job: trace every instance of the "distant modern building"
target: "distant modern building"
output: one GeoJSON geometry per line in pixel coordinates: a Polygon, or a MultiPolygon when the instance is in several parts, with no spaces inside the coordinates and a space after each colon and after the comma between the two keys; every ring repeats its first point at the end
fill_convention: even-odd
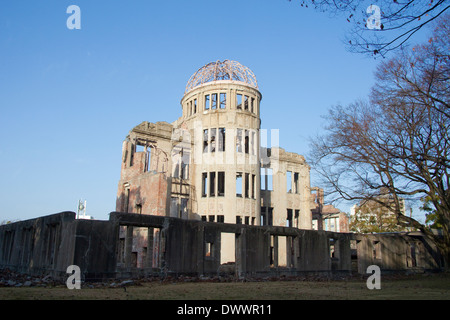
{"type": "MultiPolygon", "coordinates": [[[[394,196],[389,193],[387,189],[384,188],[380,190],[379,195],[370,200],[361,200],[358,204],[354,204],[350,210],[350,219],[354,226],[357,220],[364,222],[363,223],[376,225],[376,232],[385,231],[406,231],[406,229],[401,227],[396,224],[395,214],[394,210],[395,206],[394,196]]],[[[400,212],[404,216],[406,212],[406,207],[404,198],[399,198],[400,212]]],[[[361,232],[360,227],[355,226],[353,231],[361,232]]]]}

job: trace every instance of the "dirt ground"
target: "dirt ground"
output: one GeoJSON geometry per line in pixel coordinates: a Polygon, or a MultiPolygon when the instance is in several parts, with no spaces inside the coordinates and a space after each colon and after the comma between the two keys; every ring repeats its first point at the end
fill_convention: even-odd
{"type": "Polygon", "coordinates": [[[83,284],[80,290],[70,290],[63,284],[44,287],[0,287],[0,300],[318,300],[329,299],[361,300],[450,300],[450,273],[443,274],[423,274],[408,276],[391,276],[381,277],[381,289],[368,290],[365,279],[327,280],[313,281],[307,280],[261,281],[242,282],[192,281],[137,281],[128,286],[112,287],[101,285],[83,284]]]}

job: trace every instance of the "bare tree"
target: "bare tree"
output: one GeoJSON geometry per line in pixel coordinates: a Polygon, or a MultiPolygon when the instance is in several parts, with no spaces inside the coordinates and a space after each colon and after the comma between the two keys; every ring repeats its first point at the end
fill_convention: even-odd
{"type": "Polygon", "coordinates": [[[450,8],[449,2],[445,0],[375,0],[371,1],[357,0],[300,0],[301,7],[312,7],[323,12],[327,12],[332,15],[342,15],[349,23],[351,27],[346,38],[346,43],[349,47],[350,51],[384,56],[390,51],[396,50],[406,43],[413,35],[438,17],[450,8]]]}
{"type": "Polygon", "coordinates": [[[450,15],[447,14],[438,25],[428,43],[409,50],[404,50],[394,58],[381,63],[375,75],[376,83],[369,101],[357,101],[346,107],[338,106],[331,108],[327,117],[326,135],[313,138],[311,160],[314,168],[318,171],[331,192],[329,196],[336,199],[375,201],[384,204],[376,198],[382,189],[386,189],[394,197],[388,208],[396,215],[398,225],[419,229],[434,240],[449,265],[450,259],[450,193],[449,189],[450,179],[450,76],[449,27],[450,15]],[[401,213],[401,199],[418,200],[425,196],[429,198],[442,224],[444,238],[436,236],[423,224],[401,213]]]}

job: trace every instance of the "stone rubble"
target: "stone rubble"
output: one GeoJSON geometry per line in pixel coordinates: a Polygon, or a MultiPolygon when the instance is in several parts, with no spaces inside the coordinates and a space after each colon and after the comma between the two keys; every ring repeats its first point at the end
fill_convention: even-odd
{"type": "MultiPolygon", "coordinates": [[[[315,274],[300,276],[289,276],[285,275],[275,276],[270,276],[259,278],[246,277],[245,279],[238,278],[231,274],[226,274],[222,275],[206,276],[169,275],[151,276],[134,279],[114,279],[98,281],[86,281],[81,284],[82,288],[122,288],[126,291],[126,287],[133,286],[138,286],[148,282],[157,282],[165,284],[188,282],[257,282],[280,281],[307,281],[314,282],[335,281],[360,280],[364,280],[368,276],[358,274],[334,276],[315,274]]],[[[0,287],[63,287],[67,286],[64,282],[55,280],[49,275],[43,276],[32,276],[5,269],[0,271],[0,287]]],[[[411,275],[403,273],[384,275],[385,279],[389,278],[390,280],[403,279],[411,275]]]]}

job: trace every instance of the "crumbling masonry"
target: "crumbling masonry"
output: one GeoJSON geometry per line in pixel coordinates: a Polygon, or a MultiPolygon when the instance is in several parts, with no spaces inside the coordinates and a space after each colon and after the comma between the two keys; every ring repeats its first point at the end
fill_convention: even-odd
{"type": "Polygon", "coordinates": [[[420,270],[441,268],[441,260],[434,245],[418,233],[373,235],[349,234],[344,214],[334,208],[323,206],[323,190],[310,187],[310,168],[303,156],[286,151],[278,146],[278,129],[269,131],[260,129],[260,103],[262,98],[253,72],[237,62],[225,60],[208,64],[198,70],[188,81],[184,95],[181,100],[182,116],[172,123],[162,122],[143,122],[131,130],[122,145],[121,174],[117,193],[116,212],[111,213],[109,221],[85,220],[75,219],[75,213],[67,212],[0,226],[0,268],[8,268],[31,274],[49,273],[56,277],[65,277],[68,265],[79,265],[85,280],[160,274],[230,274],[240,277],[274,274],[331,273],[365,272],[368,265],[377,264],[384,270],[420,270]],[[323,225],[332,227],[335,232],[324,232],[323,225]]]}
{"type": "Polygon", "coordinates": [[[109,221],[75,219],[74,211],[56,214],[0,226],[0,268],[5,268],[33,275],[51,275],[57,279],[67,279],[66,269],[70,265],[79,265],[83,280],[99,280],[111,278],[126,278],[142,276],[190,275],[252,277],[316,274],[326,275],[359,273],[364,274],[369,265],[378,265],[383,272],[394,271],[411,271],[438,270],[442,265],[437,248],[419,233],[374,234],[370,235],[307,230],[290,227],[245,225],[212,222],[148,215],[112,212],[109,221]],[[225,235],[231,235],[235,249],[234,264],[221,264],[222,241],[230,239],[225,235]],[[147,235],[145,242],[139,242],[135,232],[147,235]],[[136,250],[143,252],[141,261],[137,261],[133,256],[136,250]],[[125,239],[122,247],[121,229],[125,229],[125,239]],[[283,246],[288,253],[281,258],[280,252],[283,246]]]}

